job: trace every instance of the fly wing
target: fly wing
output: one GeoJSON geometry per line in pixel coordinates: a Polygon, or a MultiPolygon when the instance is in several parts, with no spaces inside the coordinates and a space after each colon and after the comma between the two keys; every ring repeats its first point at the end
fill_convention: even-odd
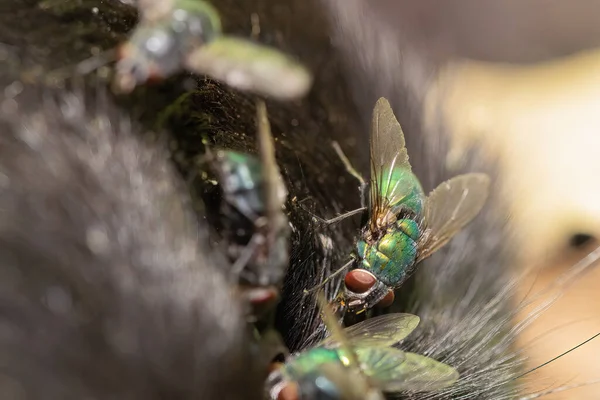
{"type": "MultiPolygon", "coordinates": [[[[399,342],[409,335],[418,325],[420,321],[419,317],[411,314],[399,313],[392,313],[368,319],[355,325],[344,329],[344,335],[348,341],[355,346],[366,347],[389,347],[399,342]]],[[[335,339],[331,336],[324,339],[318,346],[333,348],[339,346],[335,339]]]]}
{"type": "Polygon", "coordinates": [[[282,100],[290,100],[300,98],[308,92],[312,83],[312,76],[304,67],[285,54],[275,49],[242,39],[223,35],[190,53],[187,58],[186,64],[189,69],[200,74],[206,74],[239,90],[249,91],[282,100]]]}
{"type": "MultiPolygon", "coordinates": [[[[365,373],[359,354],[339,325],[335,315],[330,305],[328,304],[323,291],[318,293],[318,302],[323,314],[324,321],[328,329],[339,344],[340,349],[338,350],[346,371],[342,372],[343,379],[336,384],[342,384],[342,398],[354,399],[383,400],[383,395],[379,389],[372,386],[367,373],[365,373]]],[[[334,378],[330,374],[328,378],[334,378]]]]}
{"type": "Polygon", "coordinates": [[[471,173],[455,177],[441,184],[431,192],[425,202],[424,219],[425,229],[418,243],[418,262],[426,258],[443,246],[478,214],[483,207],[489,195],[490,178],[485,174],[477,173],[471,173]]]}
{"type": "Polygon", "coordinates": [[[406,361],[406,353],[398,349],[390,347],[361,347],[355,349],[356,354],[365,374],[369,377],[380,387],[380,383],[383,383],[395,380],[398,374],[398,369],[406,361]]]}
{"type": "MultiPolygon", "coordinates": [[[[401,127],[388,101],[384,98],[380,98],[374,106],[370,136],[371,179],[370,190],[371,224],[375,223],[378,216],[386,214],[390,205],[412,192],[412,188],[402,184],[397,180],[393,179],[393,171],[398,169],[411,170],[403,132],[401,127]]],[[[377,226],[372,226],[373,230],[377,226]]]]}
{"type": "MultiPolygon", "coordinates": [[[[281,219],[282,214],[281,209],[283,205],[282,201],[287,196],[287,192],[283,183],[276,161],[274,143],[269,122],[265,103],[262,101],[258,101],[256,118],[257,122],[257,132],[259,152],[263,169],[265,185],[265,198],[266,214],[270,225],[273,225],[269,236],[279,233],[278,225],[285,224],[285,221],[275,222],[281,219]]],[[[275,237],[270,237],[270,242],[274,242],[275,237]]]]}
{"type": "Polygon", "coordinates": [[[391,353],[384,357],[377,358],[374,354],[369,357],[363,356],[365,360],[380,360],[377,364],[372,367],[365,369],[365,373],[375,380],[378,386],[385,392],[417,391],[421,392],[441,390],[448,387],[456,382],[459,378],[459,374],[456,369],[448,365],[424,356],[409,352],[403,353],[404,361],[394,366],[384,361],[393,357],[393,351],[398,349],[391,348],[387,350],[391,353]]]}

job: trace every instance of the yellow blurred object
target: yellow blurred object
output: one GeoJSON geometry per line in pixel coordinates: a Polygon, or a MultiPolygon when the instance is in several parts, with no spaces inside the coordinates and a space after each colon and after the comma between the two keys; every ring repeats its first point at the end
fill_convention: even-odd
{"type": "MultiPolygon", "coordinates": [[[[456,62],[446,68],[428,94],[425,124],[435,121],[432,113],[441,111],[442,121],[451,131],[452,148],[447,161],[450,167],[460,161],[464,152],[473,141],[480,142],[485,156],[498,158],[504,183],[501,191],[511,208],[511,218],[520,253],[520,271],[530,267],[533,271],[530,277],[521,281],[521,299],[533,296],[546,288],[575,262],[572,252],[569,260],[569,241],[578,237],[600,238],[600,51],[594,51],[547,63],[528,66],[502,65],[468,61],[456,62]]],[[[529,367],[537,366],[600,332],[600,268],[596,267],[572,286],[521,335],[520,343],[530,358],[529,367]]],[[[542,390],[600,379],[600,338],[528,376],[532,389],[542,390]]],[[[600,385],[591,385],[543,397],[550,399],[585,399],[600,398],[600,385]]],[[[524,319],[528,313],[524,312],[519,316],[524,319]]]]}
{"type": "Polygon", "coordinates": [[[443,73],[428,95],[428,109],[433,110],[436,105],[442,104],[443,121],[453,133],[453,145],[449,163],[459,160],[467,145],[474,140],[482,140],[484,150],[492,157],[499,157],[506,184],[503,191],[512,204],[512,217],[517,231],[528,244],[524,248],[524,256],[535,259],[563,251],[573,234],[587,234],[600,238],[600,186],[597,182],[600,175],[600,52],[592,52],[549,63],[532,66],[514,66],[465,61],[451,65],[443,73]]]}

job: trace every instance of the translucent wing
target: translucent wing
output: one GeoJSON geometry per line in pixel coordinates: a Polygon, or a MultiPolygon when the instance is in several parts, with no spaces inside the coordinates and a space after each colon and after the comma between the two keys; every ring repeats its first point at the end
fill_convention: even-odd
{"type": "Polygon", "coordinates": [[[406,357],[406,353],[398,349],[390,347],[357,347],[355,351],[364,373],[378,383],[383,382],[393,381],[398,374],[398,369],[403,362],[404,364],[406,357]]]}
{"type": "Polygon", "coordinates": [[[425,259],[445,244],[477,215],[485,204],[489,194],[490,179],[486,174],[472,173],[455,177],[441,184],[433,190],[426,200],[424,214],[425,230],[418,244],[418,255],[417,262],[425,259]]]}
{"type": "MultiPolygon", "coordinates": [[[[367,374],[365,374],[361,367],[362,363],[356,350],[347,339],[325,297],[324,292],[319,292],[317,299],[323,314],[325,324],[335,338],[341,343],[340,348],[337,352],[341,355],[342,364],[336,362],[332,363],[320,363],[320,365],[315,365],[312,371],[302,377],[297,383],[302,387],[302,380],[309,384],[309,388],[319,386],[316,381],[324,378],[334,385],[336,391],[339,392],[340,398],[351,400],[357,400],[361,399],[370,400],[383,400],[384,397],[379,388],[372,386],[367,374]]],[[[321,398],[311,391],[312,396],[321,398]]]]}
{"type": "MultiPolygon", "coordinates": [[[[393,172],[398,170],[411,173],[411,168],[402,129],[394,114],[389,102],[384,98],[380,98],[374,106],[370,136],[371,179],[370,183],[371,197],[371,223],[376,224],[377,216],[382,216],[386,214],[390,204],[394,204],[412,191],[411,185],[402,185],[402,180],[394,179],[393,172]]],[[[373,230],[377,226],[372,226],[373,230]]]]}
{"type": "MultiPolygon", "coordinates": [[[[416,391],[431,391],[443,389],[455,383],[459,377],[458,372],[452,367],[424,356],[409,352],[405,353],[393,348],[377,349],[377,354],[359,354],[359,358],[367,363],[365,367],[365,374],[373,379],[380,388],[385,392],[416,391]],[[403,362],[393,365],[392,361],[395,357],[399,357],[398,352],[402,353],[403,362]]],[[[367,349],[367,353],[373,351],[367,349]]]]}
{"type": "MultiPolygon", "coordinates": [[[[282,181],[276,161],[274,143],[269,122],[265,103],[262,101],[257,101],[257,113],[256,117],[257,123],[257,132],[259,151],[264,175],[265,187],[265,201],[267,218],[272,226],[276,220],[280,219],[281,214],[281,208],[287,195],[287,191],[282,181]]],[[[272,232],[278,233],[278,229],[272,229],[272,232]]],[[[276,238],[269,238],[272,243],[276,238]]],[[[279,223],[286,224],[285,220],[279,223]]]]}
{"type": "MultiPolygon", "coordinates": [[[[411,314],[398,313],[394,313],[375,317],[364,321],[343,330],[344,335],[349,342],[355,346],[366,347],[387,347],[395,344],[402,340],[412,332],[418,325],[420,321],[419,317],[411,314]]],[[[333,335],[324,339],[318,346],[333,348],[339,346],[333,335]]]]}
{"type": "Polygon", "coordinates": [[[306,69],[291,58],[278,50],[242,39],[224,35],[193,51],[187,58],[187,67],[195,72],[208,75],[229,85],[239,90],[250,91],[283,100],[290,100],[304,96],[308,91],[312,83],[312,76],[306,69]]]}

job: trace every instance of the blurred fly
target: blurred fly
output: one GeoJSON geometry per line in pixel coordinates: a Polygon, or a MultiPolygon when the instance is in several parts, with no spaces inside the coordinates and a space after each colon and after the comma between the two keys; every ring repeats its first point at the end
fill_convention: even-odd
{"type": "Polygon", "coordinates": [[[228,225],[226,230],[229,253],[233,263],[231,273],[254,310],[255,315],[272,308],[278,297],[279,289],[288,266],[290,227],[283,209],[287,194],[275,157],[275,152],[265,104],[258,101],[257,108],[257,132],[260,157],[234,151],[218,150],[213,154],[208,154],[222,193],[222,212],[228,225]]]}
{"type": "Polygon", "coordinates": [[[198,0],[186,0],[162,1],[151,0],[139,2],[141,20],[128,41],[121,47],[117,70],[116,85],[119,90],[126,92],[133,90],[136,86],[150,80],[165,78],[183,69],[214,78],[242,91],[248,91],[282,100],[289,100],[303,97],[308,91],[312,83],[312,76],[305,68],[289,56],[273,48],[247,40],[223,34],[220,17],[216,9],[206,1],[198,0]]]}
{"type": "Polygon", "coordinates": [[[294,355],[279,369],[271,373],[266,384],[272,400],[324,400],[383,399],[382,392],[395,393],[406,391],[431,391],[443,389],[453,384],[459,377],[458,372],[453,368],[430,358],[402,351],[392,347],[411,333],[419,323],[419,317],[408,314],[389,314],[368,320],[343,330],[336,324],[333,312],[329,311],[325,316],[326,323],[332,334],[313,348],[294,355]]]}

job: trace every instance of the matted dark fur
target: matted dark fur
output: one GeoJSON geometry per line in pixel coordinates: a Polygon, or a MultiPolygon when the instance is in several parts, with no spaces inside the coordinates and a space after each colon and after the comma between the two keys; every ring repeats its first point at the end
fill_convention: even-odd
{"type": "Polygon", "coordinates": [[[203,229],[199,229],[178,178],[159,144],[143,141],[132,133],[132,124],[101,95],[91,99],[78,94],[58,94],[35,90],[3,101],[0,141],[0,388],[3,399],[251,399],[260,398],[260,382],[255,373],[242,312],[205,249],[203,229]]]}

